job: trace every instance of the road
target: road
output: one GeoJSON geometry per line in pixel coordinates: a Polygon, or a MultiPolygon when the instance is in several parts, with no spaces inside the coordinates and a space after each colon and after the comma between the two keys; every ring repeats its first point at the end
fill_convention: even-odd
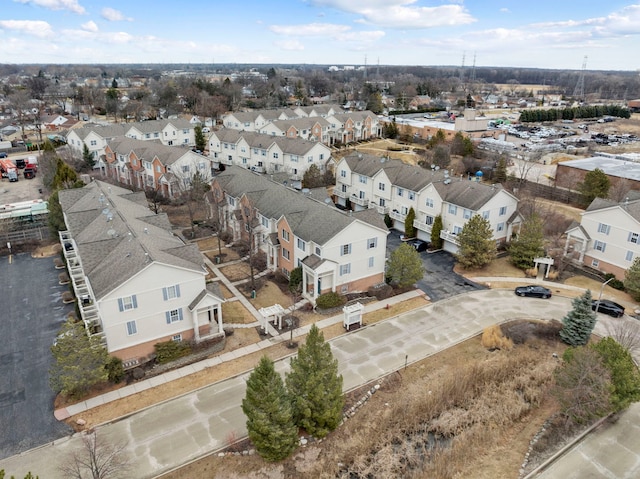
{"type": "MultiPolygon", "coordinates": [[[[452,297],[335,339],[331,343],[332,349],[339,362],[339,369],[344,378],[345,390],[354,388],[404,366],[405,362],[412,363],[475,335],[488,325],[514,318],[534,318],[561,319],[571,307],[569,298],[555,296],[548,300],[516,297],[510,290],[482,290],[460,296],[452,297]]],[[[210,386],[152,407],[117,421],[97,428],[99,434],[118,444],[127,444],[128,451],[136,458],[131,477],[144,478],[151,477],[225,446],[228,437],[232,434],[240,437],[246,434],[245,420],[240,405],[245,392],[246,374],[210,386]]],[[[49,479],[63,478],[57,470],[57,465],[72,452],[80,448],[81,438],[77,435],[19,456],[0,461],[0,468],[19,477],[31,471],[49,479]]],[[[276,369],[283,374],[288,368],[288,360],[276,361],[276,369]]]]}

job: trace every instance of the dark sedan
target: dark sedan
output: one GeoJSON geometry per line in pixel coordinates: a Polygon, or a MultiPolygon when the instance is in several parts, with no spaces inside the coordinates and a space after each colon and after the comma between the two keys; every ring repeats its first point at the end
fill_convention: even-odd
{"type": "Polygon", "coordinates": [[[414,240],[409,241],[409,244],[418,252],[422,252],[427,250],[429,246],[429,243],[422,240],[416,239],[414,240]]]}
{"type": "Polygon", "coordinates": [[[624,307],[619,304],[609,300],[600,300],[598,305],[598,300],[592,300],[592,310],[595,311],[597,306],[597,311],[617,318],[623,316],[625,311],[624,307]]]}
{"type": "Polygon", "coordinates": [[[515,287],[515,294],[522,297],[534,297],[546,299],[552,296],[551,290],[542,286],[536,285],[529,285],[525,286],[515,287]]]}

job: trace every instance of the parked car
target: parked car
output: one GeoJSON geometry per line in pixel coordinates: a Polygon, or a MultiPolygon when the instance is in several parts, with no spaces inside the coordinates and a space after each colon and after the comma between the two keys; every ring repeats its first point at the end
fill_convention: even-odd
{"type": "Polygon", "coordinates": [[[609,300],[600,300],[599,305],[597,300],[592,300],[592,310],[595,311],[597,306],[597,311],[614,317],[618,318],[624,315],[625,309],[624,307],[617,303],[609,300]]]}
{"type": "Polygon", "coordinates": [[[417,252],[421,252],[425,251],[429,248],[430,244],[429,243],[422,240],[417,239],[409,241],[409,244],[414,247],[414,248],[417,252]]]}
{"type": "Polygon", "coordinates": [[[520,286],[515,288],[515,294],[522,297],[534,297],[546,299],[552,296],[551,290],[542,286],[536,285],[528,285],[526,286],[520,286]]]}
{"type": "Polygon", "coordinates": [[[31,179],[35,178],[36,174],[36,170],[33,168],[28,168],[28,167],[23,170],[23,174],[25,179],[31,179]]]}
{"type": "Polygon", "coordinates": [[[26,163],[25,159],[16,159],[15,162],[17,168],[20,169],[24,169],[26,165],[26,163]]]}

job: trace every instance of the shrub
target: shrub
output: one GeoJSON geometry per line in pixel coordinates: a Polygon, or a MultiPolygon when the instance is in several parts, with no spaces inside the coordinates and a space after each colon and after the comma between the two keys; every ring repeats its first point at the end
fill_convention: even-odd
{"type": "Polygon", "coordinates": [[[524,270],[527,277],[537,277],[538,273],[538,269],[535,267],[524,270]]]}
{"type": "Polygon", "coordinates": [[[387,227],[388,228],[392,228],[393,224],[393,221],[388,213],[387,212],[384,216],[384,222],[387,227]]]}
{"type": "Polygon", "coordinates": [[[166,342],[158,343],[154,345],[156,356],[156,361],[160,364],[167,363],[188,355],[191,351],[189,344],[181,341],[168,341],[166,342]]]}
{"type": "Polygon", "coordinates": [[[611,287],[618,290],[624,291],[624,285],[623,281],[616,279],[615,275],[611,273],[607,273],[604,278],[605,281],[610,280],[612,280],[607,284],[611,287]]]}
{"type": "Polygon", "coordinates": [[[124,379],[125,375],[123,364],[121,359],[116,357],[110,357],[109,361],[106,363],[105,368],[107,371],[108,376],[108,380],[112,383],[116,384],[120,382],[124,379]]]}
{"type": "Polygon", "coordinates": [[[321,295],[317,298],[316,302],[316,306],[321,309],[326,309],[341,306],[346,302],[344,297],[343,297],[336,292],[329,292],[321,295]]]}
{"type": "Polygon", "coordinates": [[[267,258],[266,254],[262,251],[258,251],[252,255],[251,262],[252,266],[259,271],[264,271],[267,266],[267,258]]]}
{"type": "Polygon", "coordinates": [[[483,346],[491,350],[499,349],[504,350],[509,350],[513,348],[513,342],[508,338],[504,336],[501,329],[499,325],[493,325],[484,329],[482,336],[481,343],[483,346]]]}

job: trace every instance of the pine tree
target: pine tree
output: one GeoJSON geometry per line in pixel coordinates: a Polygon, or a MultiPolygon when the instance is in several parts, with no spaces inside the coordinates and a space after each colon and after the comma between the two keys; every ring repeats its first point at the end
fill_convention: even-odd
{"type": "Polygon", "coordinates": [[[392,252],[387,263],[387,280],[396,284],[402,288],[412,285],[423,277],[424,271],[422,261],[418,252],[410,245],[406,243],[402,243],[397,249],[392,252]]]}
{"type": "Polygon", "coordinates": [[[517,239],[512,241],[509,248],[511,262],[518,268],[525,269],[533,267],[533,258],[544,255],[544,237],[542,219],[535,213],[524,221],[517,239]]]}
{"type": "Polygon", "coordinates": [[[458,235],[459,249],[456,258],[462,267],[466,269],[471,269],[480,268],[491,262],[495,258],[496,252],[496,248],[492,230],[489,221],[483,218],[479,215],[474,215],[465,225],[462,230],[458,235]]]}
{"type": "Polygon", "coordinates": [[[95,160],[93,155],[86,144],[83,144],[83,159],[85,163],[87,169],[91,170],[94,168],[95,164],[95,160]]]}
{"type": "Polygon", "coordinates": [[[613,389],[611,395],[611,402],[615,411],[620,411],[627,408],[631,403],[640,400],[640,372],[634,362],[630,352],[627,350],[614,339],[607,336],[591,347],[601,355],[604,365],[610,372],[613,389]]]}
{"type": "Polygon", "coordinates": [[[257,451],[265,460],[273,462],[281,460],[289,456],[295,449],[298,441],[297,428],[293,420],[293,411],[281,376],[275,371],[274,362],[264,355],[258,365],[251,374],[247,382],[246,395],[242,402],[242,409],[247,418],[247,428],[249,437],[255,446],[257,451]]]}
{"type": "Polygon", "coordinates": [[[432,247],[437,250],[442,248],[442,244],[443,240],[440,236],[443,226],[442,215],[437,215],[434,220],[432,227],[431,234],[431,239],[432,247]]]}
{"type": "Polygon", "coordinates": [[[631,266],[627,270],[625,274],[624,285],[625,290],[637,301],[640,301],[640,256],[636,256],[631,266]]]}
{"type": "Polygon", "coordinates": [[[600,169],[597,168],[592,171],[590,171],[585,174],[584,181],[577,185],[577,189],[581,194],[584,205],[588,205],[596,198],[607,198],[611,183],[609,177],[600,169]]]}
{"type": "Polygon", "coordinates": [[[504,183],[507,179],[507,163],[505,157],[501,155],[498,160],[495,168],[493,174],[493,180],[497,183],[504,183]]]}
{"type": "Polygon", "coordinates": [[[559,334],[562,340],[566,343],[572,346],[579,346],[587,344],[589,340],[596,323],[596,313],[591,309],[592,295],[590,290],[586,290],[582,296],[576,298],[572,301],[573,309],[562,319],[563,327],[559,334]]]}
{"type": "Polygon", "coordinates": [[[315,437],[322,438],[339,425],[341,420],[344,403],[344,399],[342,391],[343,379],[338,373],[338,362],[333,356],[329,343],[325,342],[323,333],[313,324],[304,344],[300,348],[297,356],[291,360],[291,370],[286,377],[286,386],[292,401],[295,423],[315,437]]]}
{"type": "Polygon", "coordinates": [[[203,130],[202,126],[198,125],[194,127],[194,135],[195,147],[202,152],[206,149],[207,143],[203,130]]]}
{"type": "Polygon", "coordinates": [[[414,238],[416,234],[415,228],[413,224],[416,216],[413,207],[410,208],[405,218],[404,225],[405,236],[408,238],[414,238]]]}

